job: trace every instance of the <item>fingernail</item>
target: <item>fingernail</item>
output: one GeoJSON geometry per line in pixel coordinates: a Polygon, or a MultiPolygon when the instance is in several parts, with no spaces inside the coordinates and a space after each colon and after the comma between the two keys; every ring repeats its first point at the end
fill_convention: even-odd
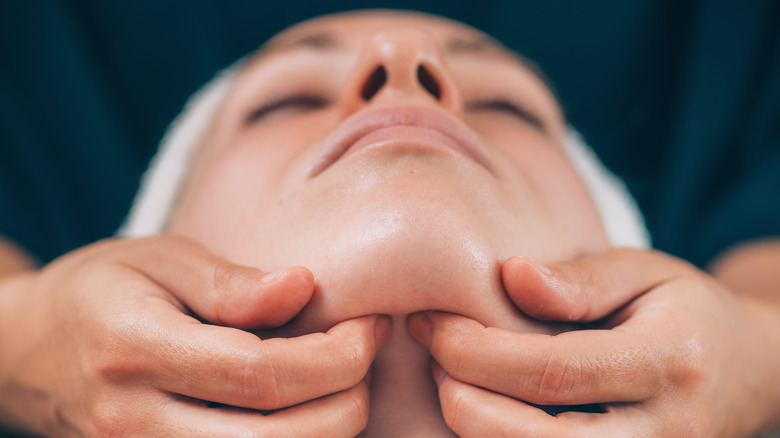
{"type": "Polygon", "coordinates": [[[440,385],[442,381],[446,375],[446,373],[442,367],[434,360],[431,364],[431,369],[433,376],[434,379],[437,385],[440,385]]]}
{"type": "Polygon", "coordinates": [[[389,337],[391,332],[392,325],[390,317],[386,315],[380,315],[377,319],[375,323],[375,337],[377,345],[377,349],[381,347],[385,343],[389,337]]]}
{"type": "Polygon", "coordinates": [[[410,318],[408,326],[409,333],[420,343],[426,347],[429,347],[432,326],[432,322],[428,316],[424,313],[417,313],[410,318]]]}
{"type": "Polygon", "coordinates": [[[272,282],[276,281],[284,274],[286,270],[282,269],[284,270],[275,271],[267,274],[262,277],[261,282],[263,284],[271,283],[272,282]]]}

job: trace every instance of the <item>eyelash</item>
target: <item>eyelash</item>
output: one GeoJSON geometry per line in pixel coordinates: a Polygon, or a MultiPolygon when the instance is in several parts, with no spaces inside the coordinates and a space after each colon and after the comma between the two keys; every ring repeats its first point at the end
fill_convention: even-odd
{"type": "Polygon", "coordinates": [[[488,99],[471,101],[466,104],[466,108],[470,110],[494,110],[508,113],[508,114],[516,116],[529,123],[535,128],[541,131],[545,131],[545,127],[540,117],[533,113],[523,106],[500,98],[495,99],[488,99]]]}
{"type": "MultiPolygon", "coordinates": [[[[330,103],[328,100],[320,96],[313,94],[292,94],[271,100],[250,112],[247,118],[247,123],[253,123],[267,116],[275,111],[291,107],[300,107],[313,110],[322,108],[330,103]]],[[[538,130],[542,131],[546,130],[544,124],[539,117],[522,106],[514,103],[510,101],[498,98],[499,99],[488,99],[471,101],[466,104],[467,109],[472,110],[492,110],[505,112],[520,118],[529,123],[538,130]]]]}
{"type": "Polygon", "coordinates": [[[267,116],[276,111],[292,107],[297,107],[314,110],[322,108],[329,104],[328,100],[320,96],[313,94],[294,94],[286,95],[273,99],[269,102],[263,103],[257,108],[251,111],[247,117],[247,123],[253,123],[267,116]]]}

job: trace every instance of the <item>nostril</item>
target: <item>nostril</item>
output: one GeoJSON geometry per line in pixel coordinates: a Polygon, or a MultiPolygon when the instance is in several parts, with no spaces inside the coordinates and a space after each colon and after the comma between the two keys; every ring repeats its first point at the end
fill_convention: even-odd
{"type": "Polygon", "coordinates": [[[387,78],[387,73],[385,68],[380,65],[373,71],[366,81],[362,89],[361,94],[364,100],[368,101],[373,98],[375,94],[379,91],[386,82],[387,78]]]}
{"type": "Polygon", "coordinates": [[[440,100],[441,91],[438,83],[434,77],[430,73],[423,65],[420,65],[417,70],[417,76],[419,82],[425,90],[429,92],[436,100],[440,100]]]}

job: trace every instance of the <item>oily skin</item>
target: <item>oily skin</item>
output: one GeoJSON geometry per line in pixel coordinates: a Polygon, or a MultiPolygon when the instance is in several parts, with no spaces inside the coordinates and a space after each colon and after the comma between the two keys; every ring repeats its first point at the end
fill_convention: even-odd
{"type": "MultiPolygon", "coordinates": [[[[355,436],[368,422],[368,388],[362,376],[391,327],[386,320],[372,316],[345,321],[327,332],[265,342],[240,329],[276,326],[297,313],[313,294],[313,275],[301,267],[271,274],[225,261],[188,239],[166,235],[148,238],[103,241],[78,249],[41,268],[3,276],[0,282],[0,422],[46,436],[355,436]],[[210,409],[200,399],[257,409],[287,408],[269,416],[237,409],[210,409]],[[301,383],[302,370],[320,377],[301,383]]],[[[442,413],[449,427],[462,437],[507,436],[750,436],[780,419],[780,386],[776,377],[780,339],[778,300],[780,242],[767,238],[739,246],[721,256],[709,275],[661,252],[618,249],[550,264],[549,274],[527,258],[511,258],[502,265],[502,281],[508,295],[526,314],[544,320],[593,322],[613,315],[606,327],[548,336],[485,327],[471,318],[438,312],[416,313],[406,325],[442,367],[436,374],[442,413]],[[606,415],[561,414],[553,418],[519,401],[562,404],[609,401],[606,415]]],[[[4,247],[0,265],[14,269],[36,266],[17,247],[4,247]]]]}
{"type": "MultiPolygon", "coordinates": [[[[558,143],[564,126],[555,101],[540,81],[507,54],[493,49],[475,54],[441,54],[446,39],[470,32],[469,38],[481,36],[476,31],[445,20],[418,15],[357,13],[313,20],[284,33],[272,47],[284,47],[284,42],[325,31],[333,33],[343,47],[326,51],[303,47],[270,50],[247,68],[225,103],[208,135],[169,230],[196,238],[214,252],[271,270],[297,263],[311,269],[320,284],[335,282],[404,282],[399,289],[420,288],[423,272],[417,272],[434,257],[451,257],[454,264],[438,264],[437,279],[470,267],[493,278],[475,283],[475,289],[498,286],[498,263],[517,253],[545,261],[591,253],[606,248],[606,240],[589,197],[558,143]],[[494,175],[462,156],[410,146],[374,149],[344,158],[313,179],[308,172],[320,153],[322,140],[350,116],[374,107],[399,104],[430,107],[461,120],[482,140],[496,171],[494,175]],[[449,77],[459,97],[455,102],[439,102],[412,80],[383,88],[368,102],[362,101],[353,84],[363,84],[384,40],[399,35],[402,41],[388,44],[423,45],[442,65],[438,75],[449,77]],[[322,108],[288,107],[248,125],[247,116],[270,95],[288,92],[284,90],[316,90],[329,102],[322,108]],[[547,124],[544,133],[517,117],[495,110],[469,110],[467,102],[508,93],[535,112],[547,124]],[[343,269],[382,257],[394,262],[372,265],[373,273],[343,269]]],[[[409,62],[396,53],[387,62],[390,77],[404,74],[409,62]]],[[[339,283],[339,296],[356,285],[339,283]]],[[[336,321],[329,319],[319,322],[318,330],[336,321]]]]}
{"type": "Polygon", "coordinates": [[[606,237],[586,191],[559,145],[564,126],[557,104],[542,82],[513,56],[487,41],[485,36],[461,24],[417,14],[366,12],[327,17],[304,23],[280,35],[249,64],[222,107],[202,147],[169,230],[198,241],[211,251],[236,263],[273,269],[293,265],[307,266],[317,281],[312,300],[291,324],[261,336],[292,336],[321,331],[349,318],[380,313],[393,315],[393,332],[374,362],[370,419],[366,435],[423,431],[429,436],[448,436],[428,367],[430,356],[405,330],[404,318],[415,311],[438,310],[463,315],[488,326],[527,332],[559,332],[565,327],[531,322],[512,306],[501,285],[500,268],[505,259],[517,254],[543,261],[565,259],[606,250],[606,237]],[[490,169],[454,151],[410,142],[366,149],[342,158],[312,178],[311,169],[323,153],[323,141],[345,121],[371,109],[391,106],[422,107],[446,114],[478,137],[487,155],[490,169]],[[297,95],[316,96],[325,104],[287,103],[249,123],[247,119],[260,105],[297,95]],[[500,97],[523,107],[541,122],[540,126],[516,114],[483,104],[500,97]],[[386,80],[369,99],[362,92],[378,65],[386,69],[386,80]],[[416,73],[422,64],[437,81],[438,96],[425,87],[416,73]]]}

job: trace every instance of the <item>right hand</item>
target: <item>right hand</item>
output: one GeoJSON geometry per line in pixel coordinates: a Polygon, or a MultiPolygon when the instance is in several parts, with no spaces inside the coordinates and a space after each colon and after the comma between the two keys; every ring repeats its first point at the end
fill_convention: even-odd
{"type": "Polygon", "coordinates": [[[314,279],[308,270],[298,267],[267,275],[253,268],[237,266],[215,256],[189,240],[169,235],[140,239],[102,241],[66,255],[39,271],[15,276],[0,283],[0,417],[15,426],[38,433],[59,436],[355,436],[366,425],[368,414],[367,372],[379,346],[389,336],[389,319],[367,316],[340,323],[328,331],[289,339],[262,339],[244,330],[277,327],[295,316],[311,298],[314,279]],[[266,416],[255,411],[287,408],[266,416]],[[236,407],[209,408],[209,401],[236,407]]]}

